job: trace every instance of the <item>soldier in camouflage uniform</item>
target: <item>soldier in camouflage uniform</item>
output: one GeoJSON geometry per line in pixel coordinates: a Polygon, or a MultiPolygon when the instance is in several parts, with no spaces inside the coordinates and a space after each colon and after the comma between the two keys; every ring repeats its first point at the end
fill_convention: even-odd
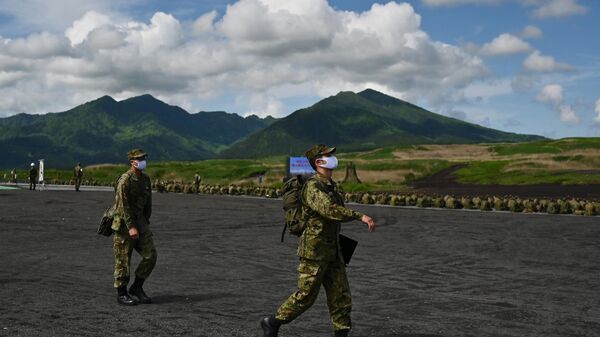
{"type": "Polygon", "coordinates": [[[276,337],[281,325],[292,321],[313,305],[318,296],[321,285],[325,288],[330,315],[336,337],[342,337],[347,336],[351,328],[351,297],[349,285],[339,243],[339,234],[341,227],[341,222],[360,220],[368,225],[369,232],[375,229],[375,222],[368,216],[344,207],[343,197],[339,192],[337,185],[332,179],[332,172],[337,166],[337,159],[332,155],[336,150],[321,144],[315,146],[305,153],[312,167],[317,171],[316,175],[307,182],[302,194],[303,206],[309,217],[306,227],[300,239],[297,254],[300,258],[298,273],[298,290],[289,297],[279,308],[276,315],[263,318],[261,324],[265,337],[276,337]]]}
{"type": "Polygon", "coordinates": [[[80,191],[80,186],[82,181],[83,173],[83,169],[81,165],[81,163],[78,163],[76,167],[74,169],[75,191],[80,191]]]}
{"type": "Polygon", "coordinates": [[[151,213],[151,182],[149,176],[144,173],[147,155],[141,149],[135,149],[128,152],[128,158],[131,164],[131,168],[119,178],[116,189],[115,204],[115,215],[112,227],[114,233],[113,246],[115,259],[114,286],[117,290],[119,304],[126,305],[134,305],[138,303],[151,303],[151,299],[146,295],[143,289],[144,282],[150,275],[156,263],[157,255],[153,240],[153,234],[149,227],[149,220],[151,213]],[[130,262],[133,248],[143,257],[135,272],[135,281],[127,292],[130,275],[130,262]],[[138,300],[133,299],[130,294],[136,296],[138,300]]]}
{"type": "Polygon", "coordinates": [[[196,171],[194,177],[194,181],[195,191],[198,192],[199,192],[199,190],[201,182],[201,176],[200,176],[198,171],[196,171]]]}
{"type": "Polygon", "coordinates": [[[29,176],[29,189],[31,190],[35,190],[38,176],[38,171],[34,163],[31,163],[30,165],[29,176]]]}

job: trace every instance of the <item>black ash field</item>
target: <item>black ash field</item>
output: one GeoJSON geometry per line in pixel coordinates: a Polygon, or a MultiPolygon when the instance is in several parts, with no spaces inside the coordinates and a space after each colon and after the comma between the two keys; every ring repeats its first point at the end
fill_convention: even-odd
{"type": "MultiPolygon", "coordinates": [[[[237,197],[172,194],[154,194],[154,212],[151,220],[159,255],[157,267],[145,287],[156,303],[131,308],[118,306],[112,284],[112,240],[95,234],[99,218],[113,200],[113,192],[94,192],[1,190],[0,198],[0,336],[260,336],[259,318],[275,311],[277,307],[295,288],[296,271],[295,238],[287,236],[284,244],[279,242],[282,214],[280,201],[237,197]]],[[[348,271],[354,302],[354,336],[600,336],[600,217],[537,215],[381,207],[350,205],[374,217],[379,226],[375,233],[368,233],[363,225],[357,222],[345,224],[343,232],[360,242],[348,271]]],[[[316,305],[295,322],[282,328],[281,336],[332,336],[323,290],[316,305]]]]}

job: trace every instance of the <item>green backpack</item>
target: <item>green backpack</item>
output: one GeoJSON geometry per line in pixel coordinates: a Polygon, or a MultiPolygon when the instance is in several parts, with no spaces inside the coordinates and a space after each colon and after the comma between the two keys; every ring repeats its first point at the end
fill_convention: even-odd
{"type": "Polygon", "coordinates": [[[289,233],[297,236],[301,236],[306,226],[308,218],[303,215],[303,208],[302,195],[306,181],[300,174],[287,180],[283,186],[283,209],[285,213],[284,217],[285,219],[284,226],[281,237],[281,241],[283,243],[286,229],[289,229],[289,233]]]}
{"type": "MultiPolygon", "coordinates": [[[[305,179],[301,174],[288,179],[284,184],[283,189],[283,209],[285,213],[285,222],[281,237],[281,241],[283,243],[286,229],[289,229],[289,233],[296,236],[301,236],[305,229],[309,218],[315,214],[316,212],[304,206],[302,199],[302,195],[307,182],[311,179],[305,179]]],[[[325,193],[327,193],[326,189],[318,180],[316,186],[316,187],[325,193]]]]}

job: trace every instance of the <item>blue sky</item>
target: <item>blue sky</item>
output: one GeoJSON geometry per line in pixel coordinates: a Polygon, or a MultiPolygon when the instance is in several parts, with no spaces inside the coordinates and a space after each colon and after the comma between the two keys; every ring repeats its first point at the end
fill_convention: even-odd
{"type": "Polygon", "coordinates": [[[347,0],[314,0],[292,1],[273,0],[203,1],[181,0],[162,1],[120,0],[99,1],[83,0],[23,0],[19,2],[0,0],[0,118],[21,112],[40,113],[64,110],[106,94],[121,99],[147,93],[192,112],[203,110],[223,110],[244,115],[249,114],[283,116],[342,90],[359,91],[369,87],[412,102],[435,112],[506,131],[539,134],[554,138],[600,135],[600,85],[599,2],[575,0],[425,0],[386,2],[347,0]]]}

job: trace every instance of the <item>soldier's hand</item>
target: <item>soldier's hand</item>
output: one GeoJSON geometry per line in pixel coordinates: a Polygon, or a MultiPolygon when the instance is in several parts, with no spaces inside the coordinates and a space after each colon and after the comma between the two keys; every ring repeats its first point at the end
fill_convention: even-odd
{"type": "Polygon", "coordinates": [[[369,232],[373,232],[375,230],[376,226],[376,225],[372,218],[366,215],[363,215],[361,219],[362,222],[366,224],[367,224],[369,232]]]}
{"type": "Polygon", "coordinates": [[[129,234],[131,238],[135,240],[139,238],[139,232],[136,227],[129,229],[129,234]]]}

